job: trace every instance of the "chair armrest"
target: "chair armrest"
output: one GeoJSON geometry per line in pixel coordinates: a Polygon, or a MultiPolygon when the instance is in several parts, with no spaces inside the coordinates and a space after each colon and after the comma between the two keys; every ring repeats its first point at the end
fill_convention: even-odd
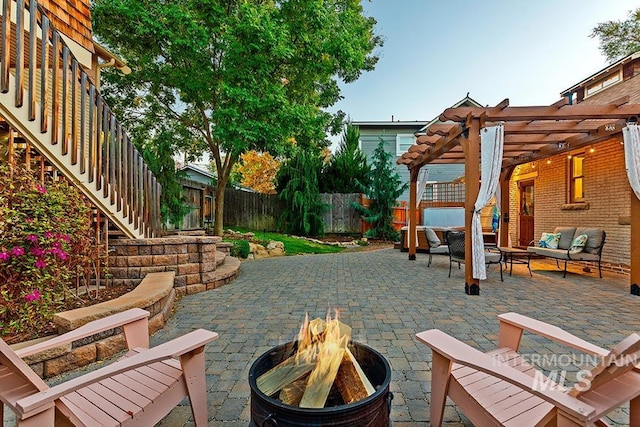
{"type": "Polygon", "coordinates": [[[453,362],[466,366],[499,378],[545,400],[553,404],[564,411],[581,420],[585,420],[596,414],[596,409],[589,405],[561,391],[556,387],[548,386],[538,378],[529,376],[506,364],[502,363],[490,356],[456,339],[437,329],[433,329],[416,334],[417,338],[436,352],[453,362]]]}
{"type": "MultiPolygon", "coordinates": [[[[501,330],[507,325],[525,331],[535,334],[584,352],[588,354],[604,357],[609,354],[609,351],[586,341],[558,327],[526,316],[512,312],[498,315],[501,330]]],[[[499,346],[503,346],[502,342],[499,346]]],[[[507,347],[513,348],[511,345],[507,347]]]]}
{"type": "MultiPolygon", "coordinates": [[[[63,345],[68,344],[72,342],[104,331],[142,321],[146,324],[149,316],[149,312],[139,308],[132,309],[90,322],[76,329],[46,341],[14,351],[21,359],[31,355],[63,345]]],[[[146,338],[148,344],[148,324],[147,326],[146,338]]]]}
{"type": "Polygon", "coordinates": [[[202,329],[200,329],[150,349],[140,349],[139,353],[119,360],[107,366],[21,399],[16,402],[17,410],[24,414],[34,415],[42,410],[47,409],[48,404],[74,391],[115,375],[157,362],[180,356],[192,352],[200,352],[206,344],[218,338],[217,333],[202,329]]]}

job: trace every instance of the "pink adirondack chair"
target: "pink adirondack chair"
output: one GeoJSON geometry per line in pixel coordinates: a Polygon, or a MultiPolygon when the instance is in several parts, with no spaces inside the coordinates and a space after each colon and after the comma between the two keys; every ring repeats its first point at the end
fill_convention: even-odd
{"type": "Polygon", "coordinates": [[[132,309],[125,312],[91,322],[75,330],[45,342],[15,352],[0,338],[0,420],[5,405],[15,412],[18,426],[86,425],[84,426],[152,425],[158,422],[186,397],[189,397],[195,425],[203,426],[207,425],[207,413],[204,346],[218,337],[217,333],[199,329],[149,350],[148,321],[149,312],[141,309],[132,309]],[[52,387],[48,386],[21,358],[89,336],[122,326],[129,351],[124,357],[109,365],[52,387]]]}
{"type": "Polygon", "coordinates": [[[603,426],[608,425],[600,419],[626,402],[630,402],[630,426],[640,426],[640,372],[636,366],[640,360],[640,335],[632,334],[609,351],[581,339],[557,327],[514,313],[498,315],[500,325],[498,349],[485,353],[479,351],[437,329],[420,332],[415,336],[433,350],[430,413],[431,426],[441,426],[446,398],[450,398],[476,426],[603,426]],[[601,361],[580,381],[568,390],[544,376],[517,353],[524,330],[596,357],[601,361]]]}

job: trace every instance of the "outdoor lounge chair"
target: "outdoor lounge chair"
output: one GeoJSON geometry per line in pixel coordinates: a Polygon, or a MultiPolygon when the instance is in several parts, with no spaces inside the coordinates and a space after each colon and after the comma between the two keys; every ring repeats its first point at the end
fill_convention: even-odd
{"type": "Polygon", "coordinates": [[[204,345],[217,338],[218,334],[202,329],[197,330],[151,349],[148,348],[148,312],[141,309],[133,309],[91,322],[68,333],[36,345],[15,352],[0,338],[0,419],[6,404],[16,415],[19,426],[83,425],[89,426],[120,425],[124,424],[148,426],[156,424],[186,397],[189,397],[195,424],[204,427],[207,423],[207,412],[204,345]],[[21,358],[57,347],[116,327],[122,327],[129,350],[126,356],[109,365],[52,387],[48,386],[21,358]]]}
{"type": "Polygon", "coordinates": [[[640,335],[633,333],[609,351],[587,342],[557,327],[514,313],[498,315],[500,325],[498,349],[485,353],[479,351],[437,329],[417,333],[417,338],[433,350],[430,410],[431,425],[438,426],[442,423],[445,402],[448,396],[475,425],[490,426],[579,426],[608,425],[600,420],[605,414],[630,401],[630,426],[640,426],[640,373],[636,367],[640,349],[640,335]],[[596,357],[601,361],[590,371],[585,371],[579,382],[568,390],[561,385],[555,383],[538,371],[517,353],[521,338],[525,330],[596,357]]]}
{"type": "MultiPolygon", "coordinates": [[[[458,263],[458,267],[465,262],[465,231],[448,231],[446,234],[446,238],[449,249],[449,258],[450,262],[449,269],[449,277],[451,277],[451,269],[454,262],[458,263]]],[[[499,250],[489,249],[485,249],[485,262],[487,265],[494,264],[499,264],[501,282],[503,281],[502,262],[502,255],[499,250]]]]}

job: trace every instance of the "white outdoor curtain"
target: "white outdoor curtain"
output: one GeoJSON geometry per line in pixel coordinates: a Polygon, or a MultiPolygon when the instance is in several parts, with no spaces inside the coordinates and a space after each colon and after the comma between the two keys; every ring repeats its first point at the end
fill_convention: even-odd
{"type": "Polygon", "coordinates": [[[502,124],[498,124],[497,126],[481,129],[481,184],[477,200],[474,207],[475,211],[473,216],[472,223],[473,261],[473,277],[482,280],[486,280],[486,271],[483,236],[480,214],[482,209],[487,205],[496,192],[498,186],[503,156],[504,132],[504,128],[502,124]]]}
{"type": "Polygon", "coordinates": [[[429,172],[428,169],[424,169],[420,171],[420,176],[418,180],[417,194],[416,201],[416,208],[419,208],[421,200],[427,184],[429,172]]]}
{"type": "Polygon", "coordinates": [[[627,127],[623,128],[623,133],[625,156],[625,161],[628,179],[633,190],[636,196],[640,199],[640,130],[637,123],[627,123],[627,127]]]}

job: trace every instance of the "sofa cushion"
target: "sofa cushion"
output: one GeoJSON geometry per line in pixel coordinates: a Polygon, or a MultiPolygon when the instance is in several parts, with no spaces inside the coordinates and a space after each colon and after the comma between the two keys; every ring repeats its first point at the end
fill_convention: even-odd
{"type": "Polygon", "coordinates": [[[434,230],[428,227],[425,227],[424,231],[425,229],[426,238],[430,248],[434,248],[440,246],[441,242],[434,230]]]}
{"type": "Polygon", "coordinates": [[[569,253],[572,254],[576,254],[582,252],[588,240],[588,236],[585,234],[580,234],[574,238],[570,248],[569,249],[569,253]]]}
{"type": "Polygon", "coordinates": [[[598,250],[602,244],[603,240],[603,230],[598,228],[578,227],[576,230],[576,235],[580,235],[584,234],[588,236],[588,239],[585,246],[584,251],[588,253],[597,254],[598,250]]]}
{"type": "Polygon", "coordinates": [[[558,259],[566,259],[566,260],[570,259],[568,254],[568,250],[537,247],[531,247],[531,251],[537,254],[537,255],[541,255],[547,257],[558,259]]]}
{"type": "Polygon", "coordinates": [[[541,237],[538,243],[538,247],[544,248],[557,249],[558,247],[558,243],[560,239],[561,235],[560,233],[542,233],[541,237]]]}
{"type": "Polygon", "coordinates": [[[553,234],[560,233],[561,235],[557,248],[560,249],[568,249],[570,248],[575,235],[576,227],[556,227],[553,234]]]}

